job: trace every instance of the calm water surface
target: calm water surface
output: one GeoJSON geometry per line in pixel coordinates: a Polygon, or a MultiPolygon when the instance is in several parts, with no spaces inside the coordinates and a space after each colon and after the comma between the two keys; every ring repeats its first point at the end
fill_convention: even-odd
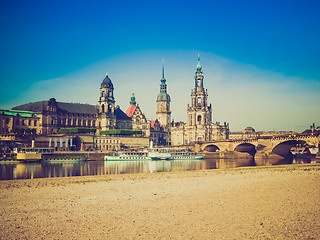
{"type": "Polygon", "coordinates": [[[132,173],[149,173],[158,172],[181,171],[197,170],[211,168],[209,163],[207,165],[205,160],[185,160],[163,161],[123,161],[119,162],[113,161],[90,161],[75,163],[29,163],[7,164],[0,164],[0,180],[23,179],[43,178],[60,177],[82,176],[95,175],[123,174],[132,173]]]}

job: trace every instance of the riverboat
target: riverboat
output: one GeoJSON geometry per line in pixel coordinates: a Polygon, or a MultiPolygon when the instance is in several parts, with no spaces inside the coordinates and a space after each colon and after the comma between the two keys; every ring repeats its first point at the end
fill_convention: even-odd
{"type": "Polygon", "coordinates": [[[88,156],[82,155],[80,156],[54,156],[44,157],[42,160],[42,162],[53,163],[71,163],[87,161],[88,160],[88,156]]]}
{"type": "Polygon", "coordinates": [[[191,160],[189,159],[197,160],[201,160],[204,158],[204,154],[200,154],[190,151],[183,150],[177,151],[168,151],[170,150],[166,148],[160,149],[151,149],[147,151],[122,152],[117,152],[115,153],[111,156],[105,156],[104,159],[106,161],[126,161],[147,160],[157,161],[168,160],[166,161],[173,160],[191,160]]]}
{"type": "Polygon", "coordinates": [[[181,151],[177,152],[171,152],[171,159],[174,160],[186,160],[190,159],[195,160],[201,160],[203,159],[205,155],[203,154],[199,154],[195,152],[187,151],[181,151]]]}
{"type": "Polygon", "coordinates": [[[18,161],[29,162],[37,162],[41,160],[42,158],[42,153],[38,150],[40,149],[34,148],[19,148],[21,149],[17,152],[16,153],[16,158],[18,161]]]}
{"type": "Polygon", "coordinates": [[[172,158],[171,153],[165,150],[160,149],[162,150],[156,149],[158,150],[151,149],[153,150],[149,151],[148,155],[150,159],[154,161],[163,160],[172,160],[172,158]]]}
{"type": "Polygon", "coordinates": [[[316,158],[319,151],[318,148],[314,147],[297,147],[290,150],[294,157],[293,162],[294,163],[312,163],[316,161],[316,158]]]}
{"type": "Polygon", "coordinates": [[[106,161],[128,161],[145,160],[150,160],[150,157],[148,156],[148,152],[117,152],[110,156],[105,156],[104,159],[106,161]]]}

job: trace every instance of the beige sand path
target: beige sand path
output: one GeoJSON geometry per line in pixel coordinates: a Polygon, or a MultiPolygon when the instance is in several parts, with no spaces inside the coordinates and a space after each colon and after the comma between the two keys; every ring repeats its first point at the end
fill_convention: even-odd
{"type": "Polygon", "coordinates": [[[320,239],[320,165],[292,165],[283,167],[243,168],[224,170],[206,170],[202,171],[106,176],[3,181],[0,182],[0,222],[1,228],[0,239],[190,239],[320,239]]]}

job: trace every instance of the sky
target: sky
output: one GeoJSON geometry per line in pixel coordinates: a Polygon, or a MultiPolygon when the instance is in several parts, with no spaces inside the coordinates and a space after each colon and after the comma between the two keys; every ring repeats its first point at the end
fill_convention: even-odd
{"type": "Polygon", "coordinates": [[[148,119],[154,120],[156,116],[156,97],[160,90],[160,83],[163,59],[165,66],[165,75],[171,100],[172,120],[186,122],[187,116],[186,110],[191,101],[190,93],[193,87],[198,53],[200,55],[204,76],[204,86],[208,91],[208,102],[213,105],[213,122],[229,122],[231,131],[240,131],[249,126],[259,131],[288,130],[303,131],[313,123],[320,127],[320,1],[303,0],[277,1],[214,1],[82,1],[65,1],[1,0],[0,5],[0,108],[10,109],[12,107],[30,102],[47,100],[53,97],[60,102],[70,102],[98,104],[100,85],[107,71],[113,83],[116,103],[124,112],[129,106],[131,92],[135,93],[137,103],[148,119]]]}

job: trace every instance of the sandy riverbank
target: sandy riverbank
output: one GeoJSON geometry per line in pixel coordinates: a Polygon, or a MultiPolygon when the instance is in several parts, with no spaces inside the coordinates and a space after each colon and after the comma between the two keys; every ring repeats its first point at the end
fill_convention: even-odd
{"type": "Polygon", "coordinates": [[[320,165],[291,165],[289,166],[250,168],[242,168],[222,170],[204,170],[200,171],[127,175],[97,176],[44,179],[0,181],[0,222],[1,228],[0,239],[165,239],[320,239],[320,165]]]}

